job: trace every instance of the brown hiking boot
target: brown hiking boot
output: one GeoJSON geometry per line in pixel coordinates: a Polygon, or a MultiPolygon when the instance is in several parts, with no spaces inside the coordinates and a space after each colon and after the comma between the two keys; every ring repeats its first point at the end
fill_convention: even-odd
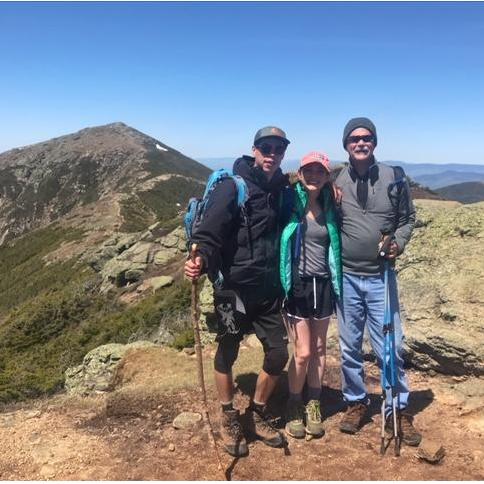
{"type": "Polygon", "coordinates": [[[269,414],[265,406],[261,412],[252,408],[248,408],[248,431],[256,438],[260,440],[267,445],[271,447],[280,447],[285,444],[285,439],[279,430],[275,426],[276,419],[269,414]]]}
{"type": "MultiPolygon", "coordinates": [[[[401,439],[404,444],[411,446],[418,446],[422,439],[422,435],[417,431],[413,425],[413,416],[403,410],[400,414],[400,425],[401,439]]],[[[386,432],[393,435],[393,420],[392,415],[389,415],[386,420],[385,427],[386,432]]]]}
{"type": "Polygon", "coordinates": [[[344,416],[340,423],[340,431],[345,433],[354,434],[361,428],[367,410],[367,406],[365,404],[357,402],[349,405],[344,416]]]}
{"type": "Polygon", "coordinates": [[[239,421],[239,410],[227,410],[222,413],[221,431],[220,432],[222,439],[223,445],[227,453],[235,457],[245,456],[248,452],[247,442],[243,434],[241,425],[239,421]]]}

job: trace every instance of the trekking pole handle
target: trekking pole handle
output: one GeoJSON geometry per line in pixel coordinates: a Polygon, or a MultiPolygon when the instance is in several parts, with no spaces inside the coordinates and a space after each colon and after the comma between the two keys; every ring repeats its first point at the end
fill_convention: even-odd
{"type": "Polygon", "coordinates": [[[395,233],[392,232],[388,233],[382,233],[383,236],[386,237],[383,241],[382,245],[379,249],[379,254],[378,252],[379,257],[385,257],[389,253],[391,244],[394,239],[394,234],[395,233]]]}

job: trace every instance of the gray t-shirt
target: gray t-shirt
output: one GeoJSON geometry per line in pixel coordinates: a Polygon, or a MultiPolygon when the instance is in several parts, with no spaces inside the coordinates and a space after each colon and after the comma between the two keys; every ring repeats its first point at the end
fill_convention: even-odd
{"type": "Polygon", "coordinates": [[[302,227],[303,233],[298,270],[300,277],[325,277],[328,275],[327,262],[327,251],[329,244],[329,237],[325,221],[324,213],[321,213],[316,220],[306,217],[302,227]]]}

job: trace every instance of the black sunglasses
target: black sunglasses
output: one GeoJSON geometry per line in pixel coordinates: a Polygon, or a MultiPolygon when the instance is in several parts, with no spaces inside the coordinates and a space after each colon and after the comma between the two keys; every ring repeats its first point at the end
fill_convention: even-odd
{"type": "Polygon", "coordinates": [[[269,154],[273,153],[276,155],[280,155],[284,154],[286,149],[286,145],[281,144],[275,145],[273,145],[269,143],[263,143],[259,145],[256,145],[256,147],[264,156],[271,155],[269,154]]]}
{"type": "Polygon", "coordinates": [[[357,143],[361,140],[366,143],[374,143],[374,136],[372,135],[364,135],[360,136],[349,136],[347,139],[347,143],[357,143]]]}

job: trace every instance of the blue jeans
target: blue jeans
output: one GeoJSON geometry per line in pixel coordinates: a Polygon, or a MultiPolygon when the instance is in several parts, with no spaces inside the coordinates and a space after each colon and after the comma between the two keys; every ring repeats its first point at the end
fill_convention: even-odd
{"type": "MultiPolygon", "coordinates": [[[[364,381],[364,370],[362,350],[364,328],[366,323],[372,348],[377,358],[378,365],[381,371],[384,342],[383,328],[385,288],[383,274],[374,276],[361,276],[353,274],[343,273],[343,297],[337,302],[337,312],[339,328],[339,338],[342,363],[342,390],[344,398],[348,403],[359,401],[367,401],[367,393],[364,381]]],[[[395,336],[397,377],[397,389],[400,401],[400,409],[405,409],[408,403],[409,392],[407,380],[403,369],[402,346],[403,336],[399,311],[398,290],[395,272],[390,268],[389,281],[389,287],[391,306],[393,313],[395,336]]],[[[387,414],[391,408],[391,401],[386,400],[387,414]]]]}

